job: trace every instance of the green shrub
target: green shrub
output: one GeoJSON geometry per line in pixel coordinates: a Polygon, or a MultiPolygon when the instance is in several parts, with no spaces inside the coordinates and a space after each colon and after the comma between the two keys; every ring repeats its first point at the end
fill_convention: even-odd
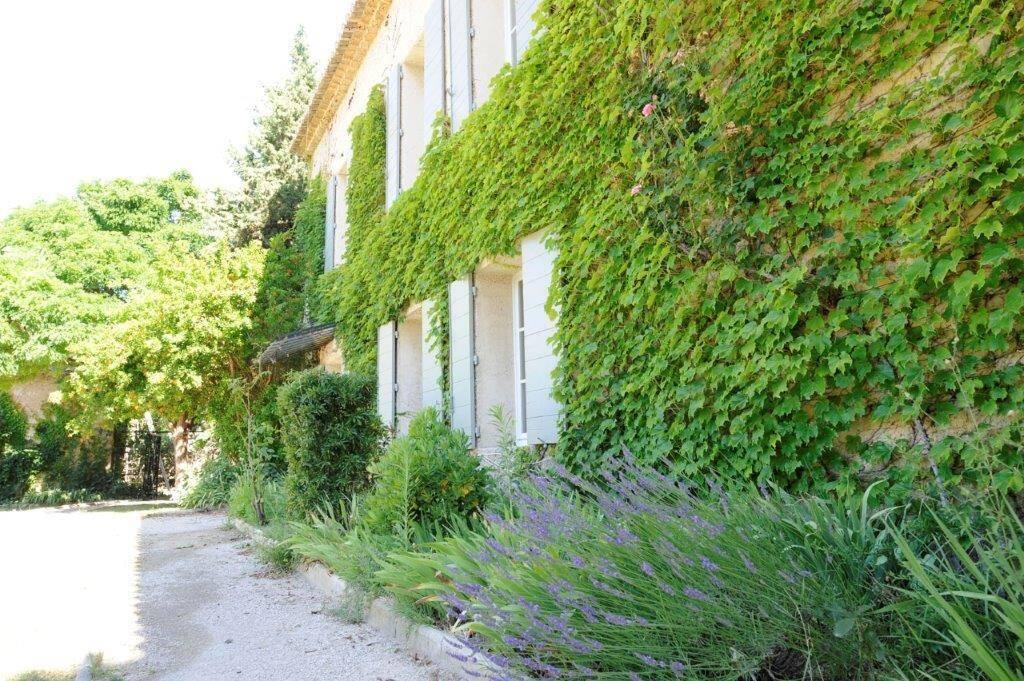
{"type": "Polygon", "coordinates": [[[374,408],[375,380],[359,375],[330,373],[318,368],[294,373],[278,392],[278,408],[281,425],[281,439],[287,466],[285,481],[289,509],[293,517],[303,517],[323,504],[333,507],[366,486],[368,480],[366,466],[380,450],[385,431],[374,408]]]}
{"type": "Polygon", "coordinates": [[[193,485],[185,492],[180,501],[181,506],[185,508],[206,508],[220,506],[227,504],[230,498],[232,488],[239,475],[238,465],[233,464],[225,455],[219,454],[204,462],[193,485]]]}
{"type": "Polygon", "coordinates": [[[364,503],[363,525],[370,531],[379,534],[394,534],[406,542],[411,541],[416,526],[431,528],[438,525],[447,526],[479,515],[491,497],[492,483],[490,476],[477,457],[470,453],[467,436],[450,428],[442,422],[436,410],[429,408],[416,415],[410,423],[408,435],[393,440],[379,460],[375,461],[369,468],[374,484],[364,503]]]}
{"type": "Polygon", "coordinates": [[[42,488],[49,490],[64,490],[73,495],[93,492],[101,496],[111,496],[115,493],[125,491],[122,481],[117,479],[108,469],[112,444],[109,431],[101,430],[85,437],[69,432],[69,425],[75,415],[62,405],[48,405],[42,418],[35,424],[35,433],[40,461],[38,477],[42,488]]]}
{"type": "MultiPolygon", "coordinates": [[[[243,476],[238,476],[231,488],[228,503],[228,511],[230,515],[255,526],[260,524],[253,506],[253,488],[243,476]]],[[[266,480],[263,486],[263,506],[268,522],[281,521],[286,517],[286,497],[282,481],[278,479],[266,480]]]]}
{"type": "Polygon", "coordinates": [[[16,501],[22,497],[28,489],[31,477],[39,467],[39,461],[36,452],[25,449],[26,443],[27,419],[13,399],[5,392],[0,392],[0,502],[16,501]]]}
{"type": "Polygon", "coordinates": [[[12,449],[0,454],[0,502],[10,502],[20,500],[28,490],[32,476],[38,466],[38,460],[35,452],[30,450],[12,449]]]}
{"type": "Polygon", "coordinates": [[[22,411],[7,392],[0,392],[0,457],[9,449],[21,449],[26,445],[27,419],[22,411]]]}

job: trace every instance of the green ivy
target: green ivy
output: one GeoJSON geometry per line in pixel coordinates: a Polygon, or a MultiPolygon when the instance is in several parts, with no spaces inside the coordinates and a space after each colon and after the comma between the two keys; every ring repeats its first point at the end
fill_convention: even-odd
{"type": "Polygon", "coordinates": [[[317,177],[312,180],[307,195],[299,204],[295,213],[293,230],[294,246],[300,257],[300,269],[302,281],[302,299],[310,317],[316,321],[329,321],[333,316],[328,303],[323,300],[319,279],[323,273],[324,261],[326,207],[327,201],[326,184],[322,178],[317,177]]]}
{"type": "Polygon", "coordinates": [[[339,338],[344,345],[346,367],[352,371],[374,374],[376,370],[376,329],[388,319],[377,321],[379,312],[369,313],[364,309],[363,297],[370,291],[354,288],[346,278],[369,259],[378,260],[379,241],[385,230],[384,213],[386,189],[386,121],[385,102],[382,88],[378,86],[371,91],[365,112],[354,118],[349,129],[352,150],[346,194],[347,216],[347,237],[345,263],[324,276],[320,286],[324,297],[335,304],[339,338]]]}
{"type": "Polygon", "coordinates": [[[556,393],[563,409],[559,455],[576,469],[593,469],[625,443],[648,460],[667,457],[689,473],[712,467],[747,477],[777,476],[794,487],[860,485],[874,462],[953,480],[963,460],[941,437],[962,427],[1006,423],[1023,401],[1021,357],[1024,252],[1024,41],[1020,3],[995,0],[814,1],[649,3],[642,0],[547,0],[538,16],[538,33],[521,63],[495,79],[491,96],[454,135],[436,137],[422,161],[419,178],[383,216],[384,127],[380,93],[353,126],[348,260],[329,277],[347,364],[372,370],[376,328],[418,299],[443,299],[447,284],[490,256],[514,254],[519,237],[546,228],[558,253],[551,304],[558,309],[556,393]],[[882,425],[905,434],[903,444],[845,435],[882,425]],[[373,199],[352,208],[356,183],[373,199]]]}

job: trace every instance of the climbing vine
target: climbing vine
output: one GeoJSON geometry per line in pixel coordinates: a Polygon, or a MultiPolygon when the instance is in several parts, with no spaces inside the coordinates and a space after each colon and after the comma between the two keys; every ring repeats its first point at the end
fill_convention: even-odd
{"type": "MultiPolygon", "coordinates": [[[[447,283],[494,255],[513,255],[522,235],[547,228],[558,253],[551,302],[558,311],[556,393],[563,407],[559,454],[578,470],[596,467],[624,443],[646,459],[667,457],[689,473],[712,467],[747,477],[774,476],[795,487],[860,485],[879,472],[897,468],[901,477],[953,480],[964,453],[949,436],[1012,423],[1024,396],[1021,367],[1024,252],[1024,34],[1019,3],[965,0],[718,2],[654,4],[638,0],[591,2],[548,0],[538,16],[540,32],[519,65],[496,78],[491,96],[453,136],[436,136],[421,164],[419,179],[384,213],[384,108],[378,91],[353,129],[348,257],[328,279],[348,366],[372,371],[376,328],[418,299],[443,299],[447,283]]],[[[1020,487],[1020,445],[998,450],[1011,473],[1003,482],[1020,487]]]]}
{"type": "Polygon", "coordinates": [[[381,311],[374,303],[372,311],[366,306],[373,293],[373,283],[399,270],[398,266],[369,279],[371,286],[366,288],[355,285],[354,274],[371,261],[379,261],[379,240],[385,231],[386,155],[386,117],[383,90],[378,86],[371,91],[366,110],[352,121],[350,128],[352,155],[349,167],[349,180],[346,190],[347,218],[347,244],[344,264],[327,274],[320,285],[325,298],[334,302],[338,327],[337,334],[344,348],[346,366],[350,371],[374,374],[375,367],[377,327],[391,317],[381,317],[381,311]]]}

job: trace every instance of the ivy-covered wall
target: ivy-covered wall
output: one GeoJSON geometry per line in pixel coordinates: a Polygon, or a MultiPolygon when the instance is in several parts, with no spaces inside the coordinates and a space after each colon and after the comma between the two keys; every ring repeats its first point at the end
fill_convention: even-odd
{"type": "MultiPolygon", "coordinates": [[[[491,255],[514,254],[519,236],[548,228],[559,255],[551,303],[559,310],[557,395],[564,408],[559,456],[580,470],[595,467],[625,443],[646,459],[668,457],[687,471],[713,467],[744,476],[775,476],[796,487],[859,485],[879,471],[897,469],[897,479],[954,479],[967,448],[945,434],[1012,422],[1023,397],[1021,357],[1024,255],[1023,10],[1016,2],[795,0],[650,3],[645,0],[547,0],[539,17],[540,32],[520,64],[496,79],[491,97],[454,136],[437,136],[422,163],[419,178],[383,216],[383,109],[378,97],[353,129],[352,182],[366,182],[366,202],[354,209],[351,184],[348,261],[326,278],[349,368],[373,371],[375,329],[415,300],[443,297],[448,283],[491,255]]],[[[1020,445],[1000,449],[1010,468],[1007,484],[1020,485],[1020,445]]]]}

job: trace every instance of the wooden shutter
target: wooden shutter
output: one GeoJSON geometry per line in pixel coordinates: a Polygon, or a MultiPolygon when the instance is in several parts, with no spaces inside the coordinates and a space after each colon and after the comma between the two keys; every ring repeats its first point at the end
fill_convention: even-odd
{"type": "Polygon", "coordinates": [[[383,423],[389,428],[394,429],[396,425],[396,407],[397,331],[395,322],[389,322],[378,328],[377,367],[377,375],[378,379],[377,398],[378,412],[383,423]]]}
{"type": "Polygon", "coordinates": [[[538,0],[509,0],[509,33],[507,41],[509,61],[514,65],[519,62],[530,40],[535,29],[534,15],[537,10],[538,0]]]}
{"type": "Polygon", "coordinates": [[[424,140],[429,143],[432,135],[434,122],[438,114],[444,112],[446,99],[445,90],[445,37],[444,0],[435,0],[429,7],[425,20],[424,42],[424,140]]]}
{"type": "Polygon", "coordinates": [[[325,233],[324,250],[324,272],[330,271],[334,266],[334,249],[336,226],[336,199],[338,182],[337,177],[332,175],[328,183],[326,201],[325,233]]]}
{"type": "Polygon", "coordinates": [[[553,382],[552,378],[557,362],[551,343],[557,320],[545,310],[551,284],[555,253],[544,246],[542,233],[537,232],[522,239],[523,284],[524,350],[526,385],[526,430],[530,444],[555,442],[557,438],[557,424],[559,407],[552,394],[553,382]]]}
{"type": "Polygon", "coordinates": [[[401,64],[395,64],[389,72],[386,90],[386,207],[390,207],[397,197],[401,187],[401,139],[402,135],[401,124],[401,64]]]}
{"type": "Polygon", "coordinates": [[[449,287],[450,341],[450,366],[452,427],[469,435],[472,447],[476,445],[475,388],[474,296],[472,276],[452,282],[449,287]]]}
{"type": "Polygon", "coordinates": [[[443,404],[443,395],[441,383],[442,375],[442,366],[439,358],[430,346],[430,320],[433,308],[433,300],[425,300],[422,304],[421,332],[422,342],[421,352],[422,364],[422,408],[434,407],[440,410],[443,404]]]}
{"type": "Polygon", "coordinates": [[[473,85],[471,25],[471,0],[449,0],[449,19],[448,24],[449,32],[451,100],[451,120],[453,132],[458,130],[465,119],[473,109],[473,85]]]}

